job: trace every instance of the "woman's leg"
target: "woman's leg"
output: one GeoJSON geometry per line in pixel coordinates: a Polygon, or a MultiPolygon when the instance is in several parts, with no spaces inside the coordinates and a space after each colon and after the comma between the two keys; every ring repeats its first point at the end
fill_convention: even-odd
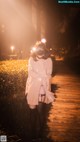
{"type": "Polygon", "coordinates": [[[36,137],[36,132],[37,124],[36,126],[37,116],[37,111],[36,106],[31,106],[30,104],[29,109],[29,130],[30,138],[35,139],[36,137]]]}
{"type": "Polygon", "coordinates": [[[42,138],[43,138],[44,126],[44,122],[45,124],[44,119],[44,115],[43,111],[44,103],[40,102],[39,103],[37,107],[38,115],[38,125],[39,123],[38,128],[38,136],[42,138]]]}
{"type": "Polygon", "coordinates": [[[45,99],[45,94],[41,94],[40,97],[39,103],[37,107],[39,115],[39,117],[41,125],[44,125],[41,123],[43,123],[44,111],[43,113],[44,109],[44,105],[45,99]]]}
{"type": "Polygon", "coordinates": [[[34,105],[29,105],[30,110],[31,109],[35,109],[37,107],[34,105]]]}

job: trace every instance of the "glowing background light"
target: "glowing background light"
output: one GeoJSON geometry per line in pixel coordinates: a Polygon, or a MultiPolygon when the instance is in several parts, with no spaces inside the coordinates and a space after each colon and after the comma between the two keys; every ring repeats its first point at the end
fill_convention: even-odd
{"type": "Polygon", "coordinates": [[[29,51],[29,47],[31,46],[33,39],[33,28],[31,22],[31,8],[30,1],[20,0],[0,0],[0,31],[1,47],[1,56],[4,53],[8,55],[10,54],[10,50],[13,51],[14,49],[13,47],[12,50],[10,46],[12,42],[13,43],[14,43],[16,47],[17,47],[15,52],[20,56],[19,53],[20,55],[21,50],[23,50],[23,55],[24,53],[23,57],[24,56],[28,55],[29,51]]]}
{"type": "Polygon", "coordinates": [[[46,43],[46,39],[44,38],[42,39],[41,40],[42,43],[46,43]]]}
{"type": "Polygon", "coordinates": [[[32,47],[31,52],[31,53],[36,52],[36,47],[32,47]]]}
{"type": "Polygon", "coordinates": [[[10,47],[12,51],[13,52],[15,48],[13,45],[10,47]]]}

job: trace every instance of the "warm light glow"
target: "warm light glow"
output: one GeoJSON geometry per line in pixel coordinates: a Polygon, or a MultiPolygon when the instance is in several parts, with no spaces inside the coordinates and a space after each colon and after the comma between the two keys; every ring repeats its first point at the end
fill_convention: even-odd
{"type": "Polygon", "coordinates": [[[52,48],[49,49],[52,50],[52,48]]]}
{"type": "Polygon", "coordinates": [[[0,26],[3,28],[5,28],[5,25],[3,24],[0,26]]]}
{"type": "Polygon", "coordinates": [[[46,39],[44,38],[42,39],[41,40],[42,43],[46,43],[46,39]]]}
{"type": "MultiPolygon", "coordinates": [[[[0,0],[0,31],[1,33],[0,38],[2,41],[2,48],[4,45],[5,51],[5,53],[8,49],[8,47],[9,47],[11,51],[14,51],[14,47],[9,46],[12,42],[13,43],[16,45],[17,49],[17,52],[20,48],[22,50],[23,47],[24,53],[26,56],[26,50],[25,46],[27,45],[29,47],[31,44],[32,38],[31,40],[32,32],[32,27],[30,19],[31,14],[29,6],[29,4],[26,0],[26,2],[21,0],[0,0]]],[[[28,48],[26,49],[28,50],[28,48]]]]}
{"type": "Polygon", "coordinates": [[[5,25],[3,23],[1,26],[1,32],[3,33],[5,30],[5,25]]]}
{"type": "Polygon", "coordinates": [[[16,47],[12,46],[11,47],[12,53],[13,51],[15,48],[16,47]]]}
{"type": "Polygon", "coordinates": [[[36,47],[32,47],[31,52],[31,53],[36,52],[36,47]]]}

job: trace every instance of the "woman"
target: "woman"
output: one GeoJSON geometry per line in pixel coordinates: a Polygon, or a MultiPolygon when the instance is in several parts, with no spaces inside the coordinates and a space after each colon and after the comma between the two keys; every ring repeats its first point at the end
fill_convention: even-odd
{"type": "MultiPolygon", "coordinates": [[[[50,83],[52,71],[52,61],[50,57],[49,58],[49,53],[46,48],[44,44],[40,42],[39,43],[38,42],[32,50],[31,53],[31,57],[29,58],[28,67],[28,76],[26,84],[26,88],[25,92],[28,105],[29,105],[30,110],[32,110],[31,114],[32,113],[34,113],[34,111],[37,107],[38,109],[38,111],[40,114],[39,116],[41,116],[41,110],[43,104],[46,103],[46,104],[50,103],[54,101],[54,97],[52,92],[51,91],[50,87],[50,83]]],[[[32,118],[35,119],[35,117],[32,118]]]]}

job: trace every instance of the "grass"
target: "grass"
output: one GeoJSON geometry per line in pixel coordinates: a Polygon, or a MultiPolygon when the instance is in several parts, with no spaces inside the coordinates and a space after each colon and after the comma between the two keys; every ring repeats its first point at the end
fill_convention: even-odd
{"type": "Polygon", "coordinates": [[[7,60],[5,61],[0,61],[0,110],[1,114],[0,121],[0,135],[7,135],[8,139],[8,141],[13,142],[15,142],[20,141],[18,136],[17,135],[18,132],[21,131],[22,131],[22,128],[20,127],[24,126],[24,122],[26,122],[27,116],[25,116],[23,119],[24,114],[27,115],[28,114],[25,114],[26,105],[26,101],[24,100],[25,96],[25,88],[27,77],[27,68],[28,60],[7,60]],[[19,126],[19,127],[17,126],[18,124],[19,126]],[[15,134],[16,132],[16,136],[15,134]],[[20,118],[22,119],[19,119],[20,118]]]}
{"type": "Polygon", "coordinates": [[[0,85],[1,83],[0,88],[0,96],[2,95],[6,95],[10,94],[8,95],[14,94],[18,94],[25,90],[25,85],[27,77],[27,66],[28,60],[8,60],[6,61],[0,61],[0,85]]]}

